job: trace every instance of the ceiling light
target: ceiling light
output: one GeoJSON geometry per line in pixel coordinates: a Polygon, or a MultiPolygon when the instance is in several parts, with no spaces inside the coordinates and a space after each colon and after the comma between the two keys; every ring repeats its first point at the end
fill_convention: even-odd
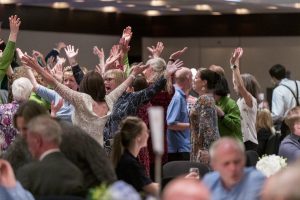
{"type": "Polygon", "coordinates": [[[146,15],[151,16],[156,16],[160,15],[160,12],[156,10],[147,10],[145,13],[146,15]]]}
{"type": "Polygon", "coordinates": [[[226,0],[224,1],[233,2],[241,2],[241,0],[226,0]]]}
{"type": "Polygon", "coordinates": [[[0,4],[12,4],[16,2],[15,0],[0,0],[0,4]]]}
{"type": "Polygon", "coordinates": [[[239,8],[235,10],[235,13],[238,14],[242,15],[245,14],[249,14],[250,12],[248,9],[244,8],[239,8]]]}
{"type": "Polygon", "coordinates": [[[274,10],[278,9],[278,7],[274,6],[268,6],[267,9],[274,10]]]}
{"type": "Polygon", "coordinates": [[[211,6],[207,4],[199,4],[195,6],[195,9],[201,11],[208,11],[212,10],[211,6]]]}
{"type": "Polygon", "coordinates": [[[179,8],[170,8],[170,12],[171,11],[177,12],[182,10],[179,8]]]}
{"type": "Polygon", "coordinates": [[[86,1],[84,0],[74,0],[74,2],[78,3],[82,3],[86,1]]]}
{"type": "Polygon", "coordinates": [[[166,4],[167,3],[163,0],[152,0],[150,3],[151,6],[165,6],[166,4]]]}
{"type": "Polygon", "coordinates": [[[210,14],[215,15],[221,15],[221,12],[213,12],[210,14]]]}
{"type": "Polygon", "coordinates": [[[111,2],[116,0],[100,0],[98,1],[105,2],[111,2]]]}
{"type": "Polygon", "coordinates": [[[134,4],[126,4],[125,6],[130,8],[135,7],[137,6],[134,4]]]}
{"type": "Polygon", "coordinates": [[[118,10],[116,7],[112,6],[106,6],[101,9],[104,13],[105,12],[110,13],[115,12],[119,11],[118,10]]]}
{"type": "Polygon", "coordinates": [[[54,2],[52,5],[53,8],[58,9],[65,9],[70,7],[70,4],[66,2],[54,2]]]}
{"type": "Polygon", "coordinates": [[[295,3],[294,6],[295,8],[300,9],[300,3],[295,3]]]}

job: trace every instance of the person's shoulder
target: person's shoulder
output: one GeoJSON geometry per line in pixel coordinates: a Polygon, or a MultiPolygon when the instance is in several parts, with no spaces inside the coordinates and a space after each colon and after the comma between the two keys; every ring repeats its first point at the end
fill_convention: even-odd
{"type": "Polygon", "coordinates": [[[207,173],[203,178],[203,180],[202,180],[204,184],[210,187],[212,185],[216,182],[220,180],[220,176],[219,172],[214,171],[214,172],[207,173]]]}
{"type": "Polygon", "coordinates": [[[265,175],[264,175],[259,171],[253,167],[247,167],[249,168],[245,168],[244,171],[244,172],[246,176],[245,176],[248,180],[252,182],[256,182],[259,183],[256,181],[264,181],[266,179],[265,175]]]}

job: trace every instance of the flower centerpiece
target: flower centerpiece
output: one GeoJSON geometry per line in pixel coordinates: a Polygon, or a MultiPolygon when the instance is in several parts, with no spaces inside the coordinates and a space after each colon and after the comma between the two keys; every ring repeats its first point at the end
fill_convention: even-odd
{"type": "Polygon", "coordinates": [[[260,158],[256,165],[256,168],[260,171],[266,176],[268,177],[274,174],[283,168],[287,165],[286,159],[277,155],[265,155],[261,158],[260,158]]]}

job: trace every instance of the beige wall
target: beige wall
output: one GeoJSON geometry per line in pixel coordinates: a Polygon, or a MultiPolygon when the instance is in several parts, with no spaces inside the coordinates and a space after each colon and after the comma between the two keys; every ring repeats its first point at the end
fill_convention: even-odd
{"type": "MultiPolygon", "coordinates": [[[[93,53],[92,49],[96,44],[99,48],[103,47],[105,51],[106,56],[108,56],[109,51],[113,44],[118,43],[120,37],[116,36],[99,35],[85,34],[63,33],[50,32],[28,31],[22,30],[19,34],[17,42],[17,47],[21,48],[23,51],[32,52],[32,50],[37,50],[41,52],[45,55],[54,47],[57,42],[63,41],[67,44],[71,44],[75,45],[75,47],[79,48],[79,55],[78,59],[81,66],[85,66],[89,68],[93,67],[98,63],[98,59],[93,53]]],[[[9,32],[4,29],[0,36],[6,41],[8,37],[7,37],[9,32]]]]}
{"type": "MultiPolygon", "coordinates": [[[[250,73],[256,76],[261,85],[263,93],[266,88],[271,86],[270,77],[268,71],[271,66],[278,63],[283,64],[287,69],[291,71],[291,77],[294,79],[300,79],[300,37],[229,37],[227,38],[143,38],[143,49],[146,49],[147,46],[155,44],[158,40],[164,42],[165,46],[165,51],[162,56],[167,59],[170,53],[186,46],[190,49],[182,57],[187,67],[207,67],[212,64],[220,65],[225,68],[227,78],[231,83],[231,71],[229,68],[229,58],[234,48],[240,46],[244,48],[244,54],[241,60],[241,73],[250,73]]],[[[143,54],[143,58],[146,59],[149,53],[144,51],[143,54]]]]}

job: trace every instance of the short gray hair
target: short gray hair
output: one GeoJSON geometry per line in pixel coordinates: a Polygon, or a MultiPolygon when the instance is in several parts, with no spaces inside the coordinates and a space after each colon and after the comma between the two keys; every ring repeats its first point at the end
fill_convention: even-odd
{"type": "Polygon", "coordinates": [[[229,144],[238,151],[242,154],[245,154],[245,149],[244,144],[240,141],[232,137],[223,137],[219,139],[212,144],[209,150],[209,154],[211,159],[214,159],[216,150],[219,146],[223,146],[225,144],[229,144]]]}
{"type": "Polygon", "coordinates": [[[59,145],[61,143],[62,139],[62,129],[58,122],[57,122],[48,115],[41,115],[32,119],[28,124],[28,131],[29,135],[31,133],[39,135],[45,140],[51,142],[55,143],[59,145]]]}
{"type": "Polygon", "coordinates": [[[13,82],[12,87],[12,91],[13,99],[17,101],[22,102],[28,100],[32,91],[33,87],[33,86],[29,79],[24,77],[20,77],[13,82]]]}

